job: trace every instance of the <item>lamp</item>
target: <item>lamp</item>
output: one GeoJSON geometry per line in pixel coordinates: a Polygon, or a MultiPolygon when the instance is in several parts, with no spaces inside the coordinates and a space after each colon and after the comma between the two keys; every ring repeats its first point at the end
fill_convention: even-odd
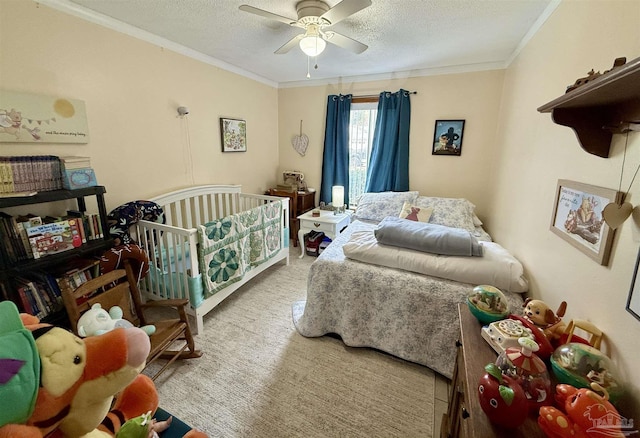
{"type": "Polygon", "coordinates": [[[322,53],[326,46],[326,42],[320,36],[314,35],[309,35],[304,37],[299,41],[299,45],[301,49],[304,53],[310,57],[315,57],[322,53]]]}
{"type": "Polygon", "coordinates": [[[341,214],[344,210],[344,186],[332,186],[332,205],[334,209],[334,214],[341,214]]]}

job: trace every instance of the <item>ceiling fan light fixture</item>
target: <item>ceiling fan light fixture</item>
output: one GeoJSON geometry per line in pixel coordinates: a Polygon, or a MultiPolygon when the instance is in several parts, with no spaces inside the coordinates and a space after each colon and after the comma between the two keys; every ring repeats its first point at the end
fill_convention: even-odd
{"type": "Polygon", "coordinates": [[[305,36],[299,41],[299,45],[302,51],[307,55],[311,57],[315,57],[322,53],[326,47],[326,42],[321,37],[317,36],[305,36]]]}

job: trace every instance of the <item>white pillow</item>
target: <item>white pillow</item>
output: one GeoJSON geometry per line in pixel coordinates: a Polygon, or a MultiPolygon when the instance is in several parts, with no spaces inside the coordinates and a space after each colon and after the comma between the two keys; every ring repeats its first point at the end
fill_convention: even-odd
{"type": "Polygon", "coordinates": [[[474,222],[474,215],[475,205],[469,201],[463,198],[446,198],[419,196],[415,203],[418,207],[432,208],[433,212],[429,221],[431,223],[457,228],[461,228],[472,232],[476,231],[476,226],[474,222]]]}
{"type": "Polygon", "coordinates": [[[380,221],[389,216],[398,217],[405,202],[413,204],[418,196],[418,191],[407,191],[405,192],[391,192],[369,193],[364,193],[360,198],[354,215],[354,219],[361,220],[380,221]]]}
{"type": "Polygon", "coordinates": [[[405,202],[400,213],[399,218],[428,223],[433,210],[430,208],[419,207],[411,204],[407,202],[405,202]]]}

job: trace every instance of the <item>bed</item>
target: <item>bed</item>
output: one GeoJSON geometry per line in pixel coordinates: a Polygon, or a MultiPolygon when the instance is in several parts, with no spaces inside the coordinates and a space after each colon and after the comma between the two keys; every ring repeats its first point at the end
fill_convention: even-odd
{"type": "Polygon", "coordinates": [[[203,317],[221,302],[248,281],[271,266],[283,260],[288,264],[289,228],[289,199],[264,195],[242,193],[240,185],[205,185],[185,188],[155,197],[149,201],[162,208],[163,221],[139,220],[134,226],[133,236],[149,257],[149,273],[140,280],[140,289],[147,299],[164,299],[185,298],[189,300],[188,313],[195,318],[195,332],[203,330],[203,317]]]}
{"type": "Polygon", "coordinates": [[[308,278],[306,301],[295,302],[292,307],[294,324],[301,335],[308,337],[338,334],[346,345],[356,347],[372,347],[403,359],[424,365],[448,378],[452,377],[456,353],[455,342],[460,335],[456,304],[463,302],[477,284],[491,284],[502,290],[512,311],[518,311],[523,301],[521,294],[529,289],[522,265],[508,251],[492,241],[474,212],[475,206],[465,199],[424,197],[415,192],[363,194],[351,223],[324,251],[311,265],[308,278]],[[461,255],[439,255],[392,245],[384,245],[377,242],[376,233],[387,219],[396,218],[403,212],[416,216],[423,215],[420,221],[468,235],[484,250],[483,257],[461,255]]]}

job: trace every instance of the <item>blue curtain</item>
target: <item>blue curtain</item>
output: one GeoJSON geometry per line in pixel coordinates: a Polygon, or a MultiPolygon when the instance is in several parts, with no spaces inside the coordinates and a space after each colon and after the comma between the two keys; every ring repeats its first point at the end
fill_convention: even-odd
{"type": "Polygon", "coordinates": [[[409,147],[410,109],[410,93],[402,89],[396,93],[382,92],[379,97],[377,118],[372,147],[370,162],[367,173],[365,192],[402,191],[409,191],[409,147]]]}
{"type": "Polygon", "coordinates": [[[337,185],[345,187],[344,200],[345,204],[349,205],[348,193],[349,189],[349,126],[352,95],[332,95],[328,96],[324,147],[320,201],[330,204],[332,200],[332,186],[337,185]]]}

